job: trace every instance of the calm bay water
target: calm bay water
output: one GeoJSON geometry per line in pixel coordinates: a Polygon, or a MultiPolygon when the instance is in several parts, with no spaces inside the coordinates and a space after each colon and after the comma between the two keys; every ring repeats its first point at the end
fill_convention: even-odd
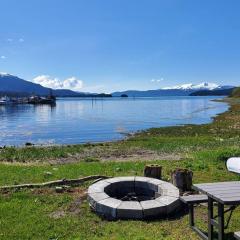
{"type": "Polygon", "coordinates": [[[214,97],[162,97],[160,98],[140,98],[134,99],[130,98],[124,99],[113,98],[96,100],[90,99],[72,98],[58,99],[56,106],[42,105],[37,106],[27,105],[0,106],[0,146],[7,145],[22,145],[27,142],[31,142],[37,144],[70,144],[116,140],[123,138],[128,133],[154,127],[160,127],[187,124],[198,124],[209,123],[215,115],[228,110],[228,105],[225,103],[211,101],[214,97]]]}

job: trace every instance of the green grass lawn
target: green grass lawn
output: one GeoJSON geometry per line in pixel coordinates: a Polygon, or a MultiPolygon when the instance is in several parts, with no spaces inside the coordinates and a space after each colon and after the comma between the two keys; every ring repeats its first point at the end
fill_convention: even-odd
{"type": "MultiPolygon", "coordinates": [[[[151,163],[156,163],[163,166],[163,179],[169,181],[171,171],[177,168],[187,168],[193,171],[194,175],[193,179],[194,183],[221,181],[240,180],[240,176],[228,172],[225,165],[225,161],[228,157],[240,155],[239,141],[240,125],[240,103],[236,100],[232,100],[230,110],[216,118],[212,124],[154,129],[140,133],[130,139],[114,143],[77,145],[73,146],[12,148],[5,148],[0,150],[0,186],[6,185],[35,182],[34,183],[66,178],[75,178],[98,174],[110,176],[137,175],[143,175],[144,165],[151,163]],[[127,156],[132,154],[135,149],[143,149],[165,155],[172,154],[180,155],[182,160],[165,160],[143,161],[139,153],[139,160],[128,160],[127,156]],[[64,164],[57,164],[54,160],[71,157],[71,161],[64,164]],[[125,154],[127,161],[115,161],[118,155],[125,154]],[[102,161],[102,157],[111,152],[108,161],[102,161]]],[[[100,218],[90,211],[86,198],[86,190],[91,181],[81,186],[69,189],[63,193],[56,193],[54,189],[32,189],[0,193],[0,239],[139,239],[199,239],[195,233],[188,228],[188,215],[181,213],[174,218],[151,221],[107,221],[100,218]]],[[[197,209],[198,225],[205,229],[207,225],[207,208],[202,206],[197,209]]],[[[229,233],[240,230],[240,211],[236,209],[228,231],[229,233]]],[[[228,234],[228,239],[233,239],[232,235],[228,234]]]]}
{"type": "MultiPolygon", "coordinates": [[[[103,220],[91,212],[86,201],[86,197],[84,192],[89,183],[83,186],[64,193],[57,193],[52,189],[45,189],[25,190],[14,192],[8,192],[0,194],[0,239],[199,239],[188,227],[188,216],[184,215],[171,219],[156,220],[152,222],[138,221],[118,221],[110,222],[103,220]],[[70,210],[76,201],[81,202],[76,207],[78,211],[70,210]]],[[[0,165],[1,170],[0,175],[1,185],[19,183],[48,181],[53,179],[70,178],[74,178],[87,175],[104,174],[111,176],[126,175],[141,175],[145,164],[150,162],[108,162],[104,163],[98,162],[80,163],[56,166],[44,165],[40,166],[30,165],[25,166],[4,164],[0,165]],[[45,174],[50,171],[52,175],[45,174]]],[[[239,176],[227,172],[224,161],[218,160],[218,156],[222,156],[221,152],[213,154],[209,151],[196,154],[194,159],[190,160],[172,161],[154,161],[163,166],[163,178],[168,180],[170,175],[171,170],[180,167],[188,167],[194,171],[194,182],[205,182],[235,180],[240,180],[239,176]]],[[[197,216],[202,220],[197,223],[206,230],[206,217],[207,210],[204,206],[197,210],[197,216]]],[[[240,223],[238,220],[240,216],[240,212],[236,211],[234,214],[231,227],[228,231],[235,231],[240,229],[240,223]]]]}

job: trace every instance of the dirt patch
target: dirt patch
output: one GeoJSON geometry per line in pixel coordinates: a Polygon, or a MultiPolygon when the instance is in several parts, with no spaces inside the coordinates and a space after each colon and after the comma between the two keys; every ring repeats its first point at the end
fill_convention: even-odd
{"type": "Polygon", "coordinates": [[[183,158],[183,153],[160,152],[144,148],[134,146],[130,147],[122,141],[119,141],[119,144],[114,143],[102,144],[103,145],[98,144],[86,145],[85,147],[75,151],[72,153],[67,153],[67,149],[63,157],[56,157],[40,159],[29,160],[23,162],[18,160],[14,161],[0,161],[3,163],[11,165],[11,164],[20,165],[24,165],[28,166],[33,165],[42,165],[49,164],[53,165],[58,164],[68,164],[80,162],[99,162],[104,161],[102,162],[109,161],[142,161],[165,160],[179,160],[183,158]]]}
{"type": "Polygon", "coordinates": [[[70,187],[63,189],[64,190],[60,193],[57,193],[53,186],[53,188],[49,188],[45,187],[43,188],[39,188],[31,189],[32,194],[36,195],[57,194],[67,193],[75,197],[79,197],[83,198],[87,196],[87,190],[85,188],[79,187],[72,187],[68,186],[70,187]]]}
{"type": "Polygon", "coordinates": [[[69,155],[68,157],[59,159],[55,159],[49,160],[50,165],[51,164],[62,164],[75,163],[80,161],[89,162],[93,162],[118,161],[142,161],[165,160],[181,160],[183,156],[179,154],[173,153],[175,154],[169,153],[158,153],[157,151],[145,150],[147,149],[133,148],[122,149],[111,147],[107,148],[103,148],[96,146],[95,147],[89,148],[84,149],[84,151],[80,153],[77,153],[73,155],[69,155]]]}
{"type": "Polygon", "coordinates": [[[73,202],[72,202],[67,210],[67,212],[68,212],[74,215],[78,215],[81,211],[81,207],[80,209],[82,203],[84,199],[81,197],[76,198],[73,202]]]}
{"type": "Polygon", "coordinates": [[[61,208],[49,214],[49,218],[50,217],[54,219],[58,219],[70,214],[73,215],[79,215],[81,211],[81,206],[83,202],[87,199],[87,194],[86,189],[78,188],[72,188],[67,191],[67,192],[72,195],[73,195],[73,201],[64,209],[61,208]]]}
{"type": "Polygon", "coordinates": [[[147,150],[143,150],[133,154],[116,156],[114,157],[104,158],[100,160],[103,161],[137,161],[137,160],[141,161],[145,161],[162,160],[181,160],[182,156],[180,154],[176,154],[158,153],[147,150]]]}
{"type": "Polygon", "coordinates": [[[66,216],[66,212],[63,210],[58,210],[54,212],[50,214],[49,213],[49,217],[54,219],[58,219],[63,217],[66,216]]]}

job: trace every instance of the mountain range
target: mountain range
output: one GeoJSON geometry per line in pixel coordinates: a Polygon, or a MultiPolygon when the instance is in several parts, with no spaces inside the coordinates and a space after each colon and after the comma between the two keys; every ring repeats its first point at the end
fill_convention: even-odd
{"type": "Polygon", "coordinates": [[[215,90],[228,89],[233,87],[234,86],[224,85],[224,86],[214,83],[202,82],[204,83],[197,84],[193,84],[191,83],[179,85],[171,87],[165,87],[161,89],[166,90],[172,89],[171,90],[175,89],[186,90],[215,90]]]}
{"type": "Polygon", "coordinates": [[[229,95],[235,87],[233,86],[224,85],[224,86],[206,82],[198,84],[186,84],[154,90],[138,91],[140,90],[131,90],[115,92],[111,94],[102,94],[92,93],[78,92],[66,89],[53,89],[44,87],[39,84],[34,83],[6,73],[0,73],[0,95],[8,94],[12,95],[27,96],[32,94],[43,95],[48,95],[50,92],[57,97],[94,97],[98,96],[103,97],[120,97],[124,95],[130,97],[148,97],[171,96],[194,96],[217,95],[229,95]]]}
{"type": "Polygon", "coordinates": [[[147,97],[152,96],[150,97],[169,96],[190,96],[188,95],[194,96],[192,95],[197,96],[197,95],[201,96],[201,91],[205,91],[206,96],[208,92],[209,95],[217,95],[216,90],[221,95],[228,95],[228,90],[232,91],[234,87],[235,86],[223,85],[218,85],[214,83],[209,83],[205,82],[198,84],[191,84],[193,83],[180,85],[179,86],[167,87],[161,89],[153,90],[141,91],[135,90],[131,90],[119,92],[115,92],[111,94],[114,96],[118,97],[122,95],[126,95],[130,97],[147,97]],[[199,93],[194,95],[195,91],[197,93],[199,93]]]}

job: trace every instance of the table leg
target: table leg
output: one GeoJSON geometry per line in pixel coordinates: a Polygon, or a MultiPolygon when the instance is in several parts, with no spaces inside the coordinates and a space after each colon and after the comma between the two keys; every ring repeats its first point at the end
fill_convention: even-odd
{"type": "Polygon", "coordinates": [[[193,204],[190,204],[189,207],[189,222],[191,227],[195,225],[194,222],[194,208],[193,204]]]}
{"type": "Polygon", "coordinates": [[[220,203],[218,203],[218,238],[219,240],[223,240],[224,238],[224,205],[220,203]]]}
{"type": "Polygon", "coordinates": [[[213,218],[213,202],[212,198],[208,197],[208,238],[209,240],[213,240],[213,226],[211,222],[211,221],[213,218]]]}

